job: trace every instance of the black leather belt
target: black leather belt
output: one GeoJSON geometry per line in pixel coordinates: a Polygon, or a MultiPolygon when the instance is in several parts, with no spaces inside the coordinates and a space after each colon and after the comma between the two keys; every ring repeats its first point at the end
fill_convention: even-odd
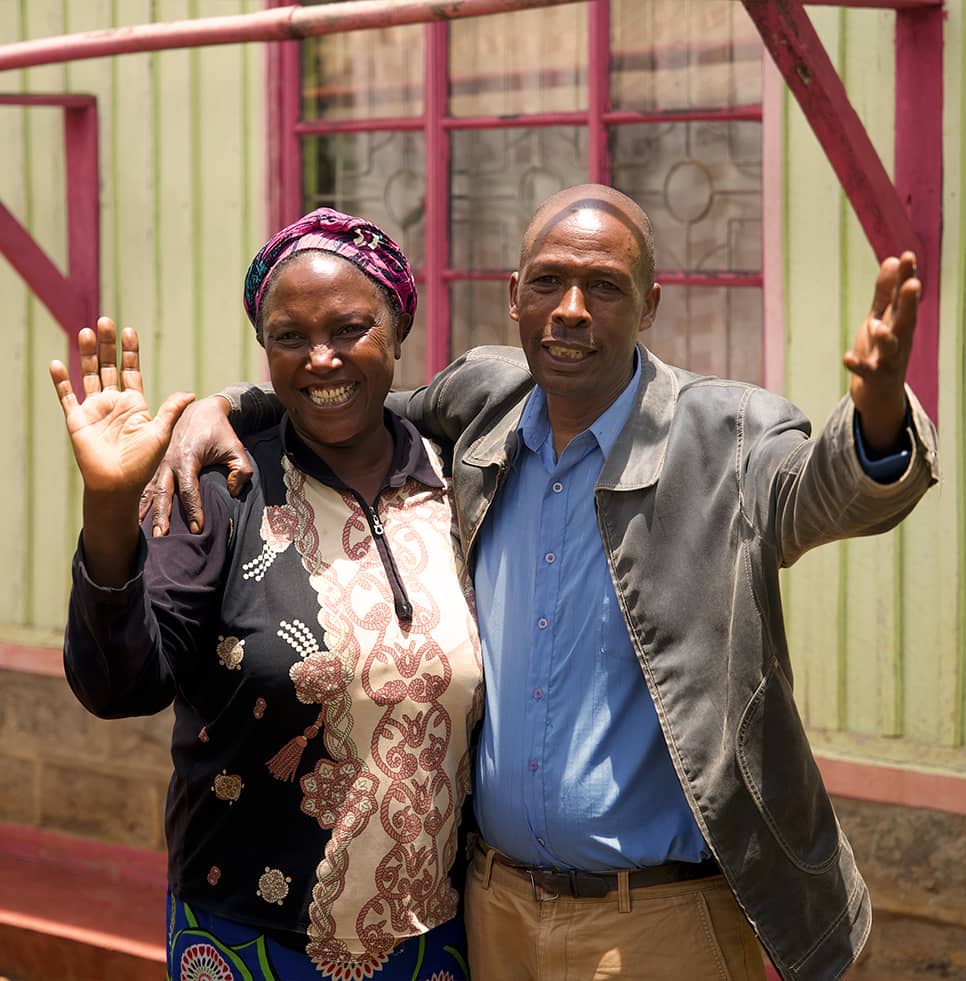
{"type": "MultiPolygon", "coordinates": [[[[528,879],[535,893],[537,887],[551,894],[576,898],[601,898],[618,889],[618,875],[617,871],[589,872],[520,865],[512,862],[500,853],[493,851],[494,863],[511,869],[528,879]]],[[[714,859],[707,859],[699,863],[670,862],[657,866],[629,871],[628,884],[631,889],[683,881],[702,879],[720,874],[720,869],[714,859]]],[[[481,845],[479,851],[481,856],[487,855],[481,845]]]]}

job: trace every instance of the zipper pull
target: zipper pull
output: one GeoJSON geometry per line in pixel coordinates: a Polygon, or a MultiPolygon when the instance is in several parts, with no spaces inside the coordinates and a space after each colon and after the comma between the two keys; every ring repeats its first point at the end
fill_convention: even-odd
{"type": "Polygon", "coordinates": [[[378,514],[374,507],[369,507],[369,511],[372,529],[374,534],[381,537],[384,533],[384,529],[378,514]]]}

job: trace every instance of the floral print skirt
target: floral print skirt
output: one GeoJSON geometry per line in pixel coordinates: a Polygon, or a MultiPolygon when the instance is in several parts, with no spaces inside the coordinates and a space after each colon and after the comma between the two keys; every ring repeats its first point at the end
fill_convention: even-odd
{"type": "Polygon", "coordinates": [[[400,944],[387,956],[317,967],[303,951],[293,949],[259,932],[258,928],[222,918],[185,903],[169,892],[167,899],[167,981],[369,981],[467,981],[469,974],[466,957],[466,942],[461,915],[423,935],[411,938],[400,944]]]}

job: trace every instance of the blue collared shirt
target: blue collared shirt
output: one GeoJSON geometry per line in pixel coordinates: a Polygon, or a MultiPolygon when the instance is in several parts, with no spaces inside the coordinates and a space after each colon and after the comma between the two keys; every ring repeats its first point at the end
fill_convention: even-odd
{"type": "Polygon", "coordinates": [[[556,459],[543,391],[535,389],[521,418],[519,448],[513,467],[482,528],[475,577],[487,696],[483,730],[477,758],[475,801],[480,830],[488,843],[521,862],[594,870],[659,864],[672,859],[698,861],[708,853],[677,779],[610,580],[595,516],[594,486],[603,465],[633,407],[640,376],[640,364],[620,397],[556,459]]]}
{"type": "MultiPolygon", "coordinates": [[[[476,763],[475,808],[480,830],[488,843],[522,863],[594,870],[641,867],[676,860],[697,862],[710,854],[681,789],[619,607],[598,532],[593,491],[604,462],[632,410],[640,378],[639,356],[632,379],[618,399],[556,459],[543,391],[535,389],[520,420],[517,454],[502,490],[493,503],[480,534],[475,580],[486,684],[486,711],[476,763]]],[[[906,461],[890,458],[873,465],[883,474],[901,475],[906,461]]]]}

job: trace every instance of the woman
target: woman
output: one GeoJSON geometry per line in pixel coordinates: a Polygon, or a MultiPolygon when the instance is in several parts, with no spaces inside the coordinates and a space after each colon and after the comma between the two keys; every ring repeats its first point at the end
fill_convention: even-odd
{"type": "Polygon", "coordinates": [[[192,397],[178,392],[150,419],[142,392],[136,333],[122,331],[120,387],[115,366],[115,326],[106,317],[80,335],[86,400],[78,405],[63,364],[50,365],[84,484],[84,526],[74,564],[65,657],[69,685],[89,711],[104,717],[150,714],[174,702],[173,762],[166,817],[169,858],[168,968],[171,979],[445,979],[466,977],[458,894],[451,882],[461,805],[469,788],[469,736],[481,710],[481,663],[471,593],[454,529],[449,490],[436,449],[382,406],[417,302],[409,262],[388,235],[367,221],[320,208],[274,236],[255,256],[245,280],[245,307],[266,352],[272,383],[287,412],[280,425],[246,441],[256,476],[240,500],[228,494],[224,472],[209,471],[203,482],[205,528],[193,535],[176,512],[168,537],[146,539],[137,524],[138,498],[161,458],[175,420],[192,397]]]}

